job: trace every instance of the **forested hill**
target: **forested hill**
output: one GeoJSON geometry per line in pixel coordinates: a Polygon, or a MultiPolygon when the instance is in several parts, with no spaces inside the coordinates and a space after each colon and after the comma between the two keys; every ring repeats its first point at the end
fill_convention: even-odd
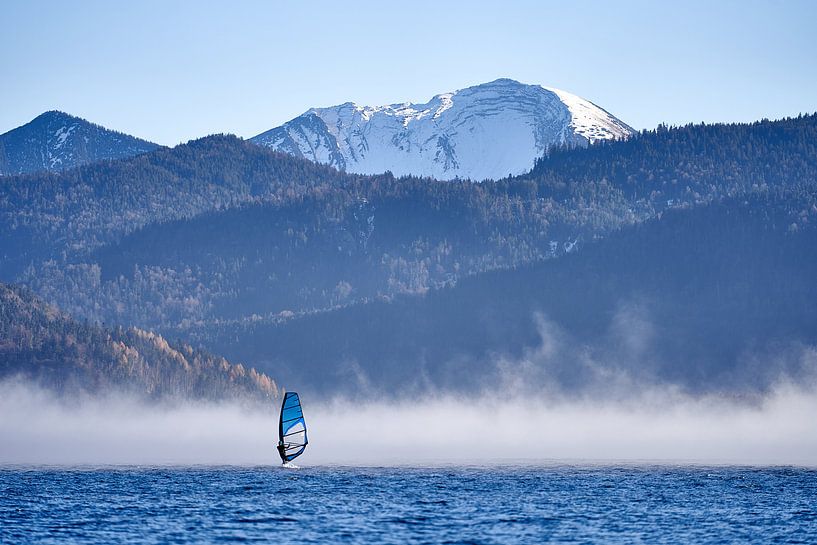
{"type": "MultiPolygon", "coordinates": [[[[763,199],[781,204],[788,225],[806,228],[813,219],[804,203],[814,198],[817,179],[817,154],[814,149],[817,115],[748,125],[691,126],[644,132],[624,142],[591,145],[588,149],[555,150],[529,175],[489,183],[441,182],[428,179],[349,175],[303,160],[272,152],[230,136],[215,136],[125,160],[91,165],[62,173],[7,178],[0,181],[0,274],[28,285],[39,295],[74,316],[104,323],[134,326],[188,340],[229,356],[253,366],[269,363],[278,350],[253,333],[300,316],[372,302],[427,294],[492,270],[520,268],[526,264],[583,252],[583,247],[623,229],[680,210],[692,210],[718,202],[763,199]]],[[[701,240],[718,234],[700,231],[701,240]]]]}
{"type": "Polygon", "coordinates": [[[239,400],[264,403],[273,400],[278,394],[275,382],[265,375],[186,345],[173,345],[154,333],[132,328],[107,329],[75,320],[39,300],[24,288],[0,284],[0,380],[17,378],[31,381],[61,394],[74,395],[79,393],[108,394],[128,393],[154,400],[172,401],[187,400],[239,400]]]}
{"type": "Polygon", "coordinates": [[[29,263],[75,255],[83,255],[97,246],[112,241],[144,225],[197,215],[203,212],[230,207],[242,203],[265,200],[275,202],[298,198],[310,190],[320,192],[338,183],[344,177],[333,169],[264,149],[231,136],[209,136],[168,150],[163,148],[150,153],[122,160],[97,163],[58,173],[42,173],[2,178],[0,184],[0,279],[11,280],[29,263]]]}
{"type": "Polygon", "coordinates": [[[567,392],[614,396],[616,386],[633,380],[638,388],[660,383],[695,394],[751,395],[763,392],[782,380],[811,381],[817,374],[817,361],[813,348],[817,335],[817,200],[780,192],[770,192],[701,207],[667,211],[662,217],[624,230],[585,247],[581,252],[512,270],[490,272],[462,280],[455,286],[419,297],[409,297],[317,313],[284,322],[226,326],[205,341],[212,348],[265,369],[279,369],[285,378],[323,390],[404,393],[442,389],[470,392],[506,388],[555,395],[567,392]]]}
{"type": "Polygon", "coordinates": [[[537,182],[540,192],[546,188],[558,189],[569,183],[609,184],[621,189],[631,199],[650,202],[659,207],[668,200],[679,202],[698,202],[754,189],[778,186],[814,187],[817,183],[817,113],[775,121],[764,120],[748,124],[693,124],[670,128],[663,125],[654,130],[645,131],[625,141],[608,142],[600,141],[586,149],[578,150],[561,147],[552,148],[547,156],[538,161],[531,173],[514,179],[537,182]]]}
{"type": "MultiPolygon", "coordinates": [[[[786,188],[789,195],[813,192],[817,173],[813,136],[817,130],[817,115],[748,125],[690,126],[642,133],[627,141],[592,145],[589,149],[555,150],[530,175],[491,183],[437,182],[430,179],[351,176],[305,161],[269,152],[231,137],[212,137],[107,167],[116,170],[107,178],[96,166],[66,174],[69,179],[85,188],[76,200],[56,191],[46,202],[82,203],[74,219],[67,220],[64,211],[28,205],[30,198],[6,215],[17,225],[63,226],[35,240],[52,240],[52,253],[16,277],[72,314],[110,323],[134,324],[153,330],[205,329],[226,320],[250,323],[405,294],[419,294],[455,283],[466,276],[564,255],[623,227],[648,220],[670,209],[700,206],[727,197],[786,188]],[[89,188],[104,187],[99,196],[89,188]]],[[[11,255],[30,264],[31,231],[11,255]]]]}

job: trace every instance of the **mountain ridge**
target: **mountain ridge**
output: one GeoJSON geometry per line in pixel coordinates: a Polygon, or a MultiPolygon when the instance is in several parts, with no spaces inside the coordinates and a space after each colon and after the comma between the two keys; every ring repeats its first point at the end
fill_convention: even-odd
{"type": "Polygon", "coordinates": [[[347,102],[336,106],[311,109],[290,121],[253,137],[250,141],[343,170],[360,174],[377,174],[389,171],[397,176],[412,175],[447,180],[458,178],[475,180],[496,179],[529,171],[536,160],[555,144],[584,145],[600,140],[626,138],[636,131],[592,102],[558,89],[523,84],[506,77],[490,82],[436,95],[426,103],[398,103],[374,107],[347,102]]]}
{"type": "Polygon", "coordinates": [[[159,145],[102,126],[73,115],[57,110],[49,110],[39,115],[29,122],[0,135],[0,175],[24,174],[39,171],[59,171],[98,161],[124,158],[159,149],[159,145]]]}
{"type": "Polygon", "coordinates": [[[427,179],[355,176],[230,137],[212,137],[122,161],[87,166],[61,173],[9,178],[0,191],[0,270],[9,281],[22,282],[75,316],[108,323],[131,324],[174,336],[187,336],[186,327],[200,329],[225,320],[253,321],[283,312],[303,312],[406,293],[419,294],[452,283],[465,276],[576,252],[586,243],[678,207],[692,207],[766,187],[789,186],[810,195],[817,176],[817,115],[748,125],[692,126],[644,132],[623,142],[598,143],[586,149],[553,150],[537,171],[526,176],[479,184],[436,182],[427,179]]]}

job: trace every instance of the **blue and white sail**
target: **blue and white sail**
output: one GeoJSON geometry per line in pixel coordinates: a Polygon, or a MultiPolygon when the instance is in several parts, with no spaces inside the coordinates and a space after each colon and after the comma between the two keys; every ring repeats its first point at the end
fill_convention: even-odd
{"type": "Polygon", "coordinates": [[[279,425],[279,439],[278,450],[284,465],[292,461],[303,453],[308,443],[306,425],[299,397],[297,393],[293,392],[287,392],[284,396],[281,411],[279,425]]]}

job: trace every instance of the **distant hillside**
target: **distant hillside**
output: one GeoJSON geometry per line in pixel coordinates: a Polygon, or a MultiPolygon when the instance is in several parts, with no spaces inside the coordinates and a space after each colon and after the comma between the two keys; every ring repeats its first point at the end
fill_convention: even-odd
{"type": "Polygon", "coordinates": [[[794,186],[814,188],[817,184],[817,113],[776,121],[765,120],[747,124],[694,124],[670,128],[662,126],[625,141],[611,142],[601,141],[585,150],[556,147],[538,162],[532,172],[516,179],[537,183],[541,191],[548,187],[558,190],[566,183],[611,185],[623,191],[628,198],[636,202],[648,202],[659,211],[667,206],[700,202],[753,190],[779,186],[794,186]]]}
{"type": "Polygon", "coordinates": [[[598,233],[639,218],[612,190],[604,196],[603,212],[610,219],[601,226],[595,218],[597,210],[586,206],[577,211],[577,199],[585,199],[582,187],[560,202],[491,184],[452,183],[413,178],[355,176],[246,143],[234,137],[215,136],[121,161],[85,166],[65,173],[10,177],[0,187],[0,279],[28,283],[39,294],[74,315],[112,323],[138,324],[147,329],[228,317],[217,312],[224,307],[243,319],[285,310],[297,312],[368,298],[428,290],[455,280],[460,276],[559,254],[583,232],[598,233]],[[260,308],[256,305],[279,293],[289,294],[295,299],[260,308]],[[331,275],[311,285],[314,264],[330,268],[331,275]],[[281,260],[294,247],[302,258],[281,260]],[[255,306],[236,304],[235,297],[244,298],[255,306]],[[334,253],[322,254],[327,244],[334,244],[334,253]],[[272,263],[275,275],[264,269],[272,263]]]}
{"type": "Polygon", "coordinates": [[[405,394],[439,389],[470,392],[506,387],[553,395],[565,392],[610,395],[621,381],[632,380],[642,386],[662,383],[696,394],[717,392],[740,396],[765,391],[783,377],[810,381],[817,373],[817,198],[798,198],[787,192],[771,192],[697,208],[667,211],[662,217],[627,229],[559,259],[463,279],[456,286],[427,294],[315,313],[295,319],[224,327],[199,339],[211,348],[265,369],[279,369],[282,377],[324,391],[386,391],[405,394]]]}
{"type": "Polygon", "coordinates": [[[22,174],[44,170],[49,171],[58,171],[97,161],[123,158],[148,152],[157,149],[158,145],[124,134],[109,130],[80,118],[58,111],[50,111],[42,114],[27,124],[0,135],[0,175],[22,174]]]}
{"type": "Polygon", "coordinates": [[[169,149],[163,148],[150,153],[122,160],[88,165],[60,173],[42,173],[4,178],[0,184],[0,279],[13,280],[28,264],[80,255],[146,225],[195,215],[244,203],[265,200],[274,202],[298,198],[309,190],[323,190],[338,182],[339,174],[335,170],[264,149],[244,142],[233,136],[211,136],[169,149]]]}
{"type": "Polygon", "coordinates": [[[7,236],[19,237],[7,255],[6,268],[17,262],[19,278],[72,314],[110,323],[136,324],[157,331],[206,330],[225,321],[254,322],[405,294],[419,294],[458,282],[463,277],[576,252],[593,240],[674,209],[702,206],[721,199],[786,188],[789,196],[814,193],[817,180],[817,115],[746,125],[691,126],[643,132],[624,142],[596,144],[586,149],[555,149],[529,175],[479,184],[412,178],[354,176],[263,149],[230,137],[212,137],[101,168],[87,167],[79,178],[67,173],[47,183],[45,177],[14,181],[15,194],[9,198],[7,236]],[[30,267],[32,248],[42,249],[49,240],[53,248],[30,267]]]}
{"type": "MultiPolygon", "coordinates": [[[[466,186],[404,180],[399,183],[386,182],[376,188],[345,189],[283,205],[257,204],[204,214],[193,218],[148,226],[92,253],[90,261],[100,267],[92,272],[103,286],[130,286],[142,294],[143,300],[117,307],[121,315],[102,314],[98,317],[117,322],[129,314],[152,324],[155,317],[138,312],[146,296],[166,310],[161,319],[166,324],[198,318],[240,320],[256,316],[312,310],[403,294],[417,294],[456,282],[458,277],[565,253],[583,230],[582,220],[569,219],[562,206],[517,206],[507,195],[466,186]],[[163,296],[145,283],[196,287],[193,294],[184,289],[163,296]],[[186,307],[159,305],[158,298],[181,300],[188,292],[195,304],[186,307]]],[[[49,266],[35,274],[65,274],[49,266]]]]}
{"type": "Polygon", "coordinates": [[[33,381],[63,394],[90,393],[130,393],[158,400],[200,399],[213,400],[240,399],[251,401],[271,400],[277,396],[276,383],[265,375],[185,345],[173,345],[154,333],[132,328],[116,328],[111,330],[77,321],[38,300],[26,289],[0,283],[0,378],[20,378],[33,381]]]}
{"type": "Polygon", "coordinates": [[[677,209],[690,209],[729,199],[774,197],[785,204],[809,201],[817,186],[817,115],[745,125],[692,126],[643,132],[624,142],[593,144],[587,149],[555,149],[528,175],[488,183],[440,182],[428,179],[352,175],[260,147],[230,136],[216,136],[118,161],[85,166],[64,173],[8,177],[0,185],[0,278],[21,282],[71,315],[105,323],[135,326],[217,347],[224,328],[236,328],[235,338],[245,338],[241,331],[323,310],[427,292],[455,284],[471,276],[579,252],[593,241],[677,209]]]}

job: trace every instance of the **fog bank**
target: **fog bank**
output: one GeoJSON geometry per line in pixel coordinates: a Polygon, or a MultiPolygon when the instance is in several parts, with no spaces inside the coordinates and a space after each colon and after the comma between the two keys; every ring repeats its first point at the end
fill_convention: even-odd
{"type": "MultiPolygon", "coordinates": [[[[709,398],[693,399],[667,391],[642,392],[629,402],[555,401],[498,398],[464,399],[447,396],[401,403],[303,400],[310,436],[310,446],[298,462],[302,466],[325,464],[357,465],[463,463],[547,463],[551,461],[635,461],[761,464],[789,464],[817,466],[817,393],[790,385],[781,386],[763,400],[750,403],[709,398]]],[[[0,388],[0,464],[277,464],[275,445],[277,429],[277,403],[268,410],[251,410],[233,405],[179,405],[161,408],[133,400],[110,398],[63,403],[46,392],[16,383],[3,383],[0,388]]]]}

